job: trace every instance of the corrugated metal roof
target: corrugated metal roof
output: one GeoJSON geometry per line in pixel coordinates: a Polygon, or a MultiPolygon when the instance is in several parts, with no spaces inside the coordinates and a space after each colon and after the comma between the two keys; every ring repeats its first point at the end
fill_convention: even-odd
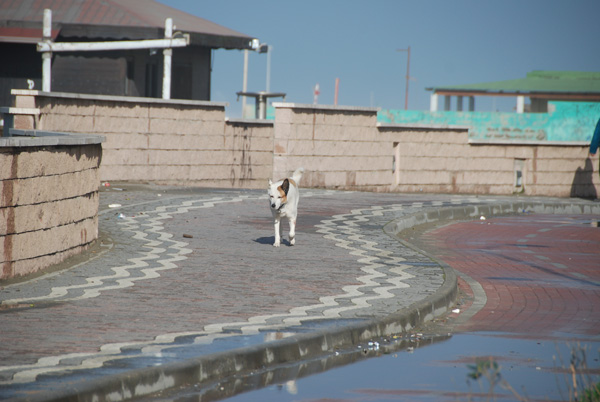
{"type": "Polygon", "coordinates": [[[41,33],[43,10],[47,8],[52,10],[53,25],[62,37],[80,37],[114,39],[145,39],[162,37],[166,18],[173,18],[174,30],[190,33],[192,45],[244,49],[249,48],[252,37],[207,20],[170,7],[153,0],[0,0],[0,40],[12,42],[29,41],[33,43],[31,30],[38,30],[37,40],[41,39],[41,33]],[[28,31],[15,32],[15,28],[28,31]]]}
{"type": "Polygon", "coordinates": [[[564,93],[575,94],[600,94],[600,72],[553,71],[532,71],[526,75],[526,78],[502,81],[498,81],[473,84],[445,86],[426,88],[435,92],[450,92],[454,91],[465,92],[477,92],[493,94],[497,93],[520,94],[564,93]]]}

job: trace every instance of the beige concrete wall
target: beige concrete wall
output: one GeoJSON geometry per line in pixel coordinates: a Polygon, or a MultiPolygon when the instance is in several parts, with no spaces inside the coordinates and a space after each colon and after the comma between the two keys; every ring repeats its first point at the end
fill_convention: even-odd
{"type": "Polygon", "coordinates": [[[477,143],[469,142],[468,128],[411,127],[394,125],[376,125],[376,109],[276,103],[274,143],[274,177],[283,177],[301,165],[306,168],[303,186],[373,191],[492,194],[508,195],[518,193],[528,195],[596,197],[600,184],[598,172],[598,156],[588,160],[587,144],[535,142],[521,143],[514,141],[491,143],[481,142],[477,143]],[[522,186],[516,186],[516,170],[522,171],[522,186]]]}
{"type": "Polygon", "coordinates": [[[131,181],[194,186],[262,188],[270,175],[272,167],[272,123],[245,121],[225,121],[225,103],[103,96],[93,96],[77,94],[44,93],[37,91],[13,91],[18,105],[28,105],[41,109],[37,129],[62,132],[99,134],[107,138],[104,144],[104,157],[100,171],[100,181],[131,181]]]}
{"type": "Polygon", "coordinates": [[[588,158],[588,144],[519,143],[515,141],[497,142],[468,142],[468,130],[400,127],[387,126],[379,129],[390,135],[397,160],[397,168],[394,175],[393,191],[416,192],[489,194],[502,194],[507,195],[518,193],[526,195],[595,197],[600,186],[597,169],[598,163],[597,157],[592,160],[588,158]],[[522,187],[516,187],[516,169],[522,172],[522,187]]]}
{"type": "Polygon", "coordinates": [[[98,173],[102,152],[100,143],[93,145],[29,146],[0,146],[0,281],[34,273],[80,252],[98,238],[98,173]]]}
{"type": "Polygon", "coordinates": [[[377,109],[371,108],[307,105],[288,103],[273,103],[276,109],[274,141],[273,174],[274,178],[282,178],[300,166],[305,168],[302,186],[362,190],[370,190],[381,191],[390,189],[392,178],[392,154],[390,144],[386,134],[381,134],[377,128],[377,109]]]}
{"type": "Polygon", "coordinates": [[[231,161],[230,176],[230,183],[233,188],[266,188],[266,184],[272,173],[273,167],[273,122],[250,120],[227,120],[225,130],[226,150],[231,161]]]}
{"type": "Polygon", "coordinates": [[[104,181],[135,181],[198,186],[262,188],[269,178],[281,179],[301,165],[306,169],[302,186],[370,191],[500,194],[522,193],[530,195],[595,197],[600,189],[597,158],[587,159],[587,144],[536,142],[470,143],[466,127],[415,127],[377,124],[377,109],[372,108],[275,103],[275,122],[248,120],[225,120],[225,104],[203,102],[48,93],[21,90],[14,92],[17,97],[16,107],[39,108],[38,129],[99,134],[106,136],[100,179],[104,181]],[[523,186],[515,187],[515,169],[522,164],[523,186]]]}

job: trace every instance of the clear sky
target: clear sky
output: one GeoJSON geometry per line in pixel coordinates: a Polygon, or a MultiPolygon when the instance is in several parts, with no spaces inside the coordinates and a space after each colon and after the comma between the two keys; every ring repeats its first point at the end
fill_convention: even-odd
{"type": "MultiPolygon", "coordinates": [[[[286,102],[312,103],[315,83],[320,85],[319,104],[334,104],[335,79],[340,78],[338,105],[381,107],[385,109],[404,109],[407,52],[396,51],[411,46],[409,96],[408,109],[429,110],[429,87],[524,78],[528,71],[539,70],[600,71],[600,0],[419,0],[299,0],[158,0],[165,4],[256,38],[272,46],[270,91],[287,93],[286,102]]],[[[236,92],[243,89],[243,51],[218,49],[213,54],[212,101],[228,101],[227,116],[241,117],[241,100],[237,101],[236,92]]],[[[248,91],[266,90],[267,55],[251,52],[249,60],[248,91]]],[[[477,98],[476,111],[510,111],[514,106],[514,98],[477,98]]]]}

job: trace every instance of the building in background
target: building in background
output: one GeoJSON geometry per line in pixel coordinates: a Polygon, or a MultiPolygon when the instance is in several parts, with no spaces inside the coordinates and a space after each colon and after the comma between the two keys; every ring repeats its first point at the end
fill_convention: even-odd
{"type": "Polygon", "coordinates": [[[426,89],[433,92],[431,96],[430,111],[434,112],[440,110],[451,111],[452,96],[456,98],[455,107],[456,111],[475,111],[475,97],[484,96],[491,96],[516,97],[516,113],[530,112],[535,113],[548,113],[548,101],[593,102],[600,102],[600,72],[552,71],[534,71],[527,73],[525,78],[511,80],[461,85],[431,87],[426,89]],[[439,104],[440,95],[444,97],[444,102],[443,106],[439,104]],[[525,100],[528,96],[530,103],[526,105],[525,100]]]}
{"type": "MultiPolygon", "coordinates": [[[[52,10],[52,40],[56,42],[84,42],[159,39],[164,38],[165,18],[173,18],[174,31],[189,34],[190,46],[173,49],[171,97],[179,99],[210,100],[211,88],[211,62],[213,49],[251,49],[253,38],[209,21],[166,6],[153,0],[57,0],[41,2],[26,0],[0,0],[0,53],[2,61],[0,65],[0,106],[7,106],[11,103],[10,89],[42,89],[42,58],[36,47],[42,38],[43,9],[48,8],[52,10]]],[[[51,91],[109,95],[160,97],[162,77],[162,51],[158,49],[53,53],[51,91]]]]}

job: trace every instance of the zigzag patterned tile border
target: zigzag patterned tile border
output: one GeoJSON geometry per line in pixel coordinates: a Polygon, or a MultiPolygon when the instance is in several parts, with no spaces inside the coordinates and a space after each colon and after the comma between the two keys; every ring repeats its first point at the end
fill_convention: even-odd
{"type": "MultiPolygon", "coordinates": [[[[322,220],[317,231],[356,258],[361,265],[362,275],[356,278],[361,284],[342,288],[340,294],[320,298],[319,303],[292,308],[287,313],[251,317],[247,321],[224,323],[208,325],[198,331],[163,334],[145,342],[118,343],[102,345],[97,353],[74,353],[41,358],[33,364],[0,367],[0,376],[11,379],[0,384],[8,384],[34,382],[40,374],[64,373],[101,367],[107,362],[166,353],[169,349],[182,347],[182,343],[176,343],[178,338],[188,337],[193,339],[190,344],[209,344],[215,340],[233,336],[255,334],[261,331],[277,330],[300,325],[304,322],[349,317],[349,313],[371,308],[375,303],[396,298],[398,291],[409,287],[407,281],[414,277],[407,270],[412,267],[399,251],[403,246],[394,242],[395,247],[386,249],[379,244],[379,238],[387,236],[381,232],[380,237],[365,234],[360,225],[371,224],[375,219],[381,227],[404,210],[414,210],[424,207],[424,203],[409,203],[360,209],[322,220]]],[[[143,241],[145,251],[127,260],[128,264],[111,268],[112,274],[85,278],[85,283],[52,288],[49,294],[26,298],[4,299],[3,304],[29,303],[43,301],[71,301],[99,297],[104,291],[135,286],[136,282],[160,276],[160,271],[176,268],[175,262],[186,259],[191,250],[187,248],[187,243],[174,240],[173,235],[165,232],[163,221],[177,214],[183,214],[195,209],[214,207],[219,204],[258,199],[263,197],[235,196],[195,200],[185,199],[175,205],[160,206],[151,211],[133,218],[124,218],[121,223],[121,230],[133,233],[133,238],[143,241]]],[[[428,205],[437,206],[473,202],[480,203],[480,199],[454,199],[448,202],[434,201],[428,205]]],[[[304,192],[303,197],[328,194],[328,192],[304,192]]]]}

